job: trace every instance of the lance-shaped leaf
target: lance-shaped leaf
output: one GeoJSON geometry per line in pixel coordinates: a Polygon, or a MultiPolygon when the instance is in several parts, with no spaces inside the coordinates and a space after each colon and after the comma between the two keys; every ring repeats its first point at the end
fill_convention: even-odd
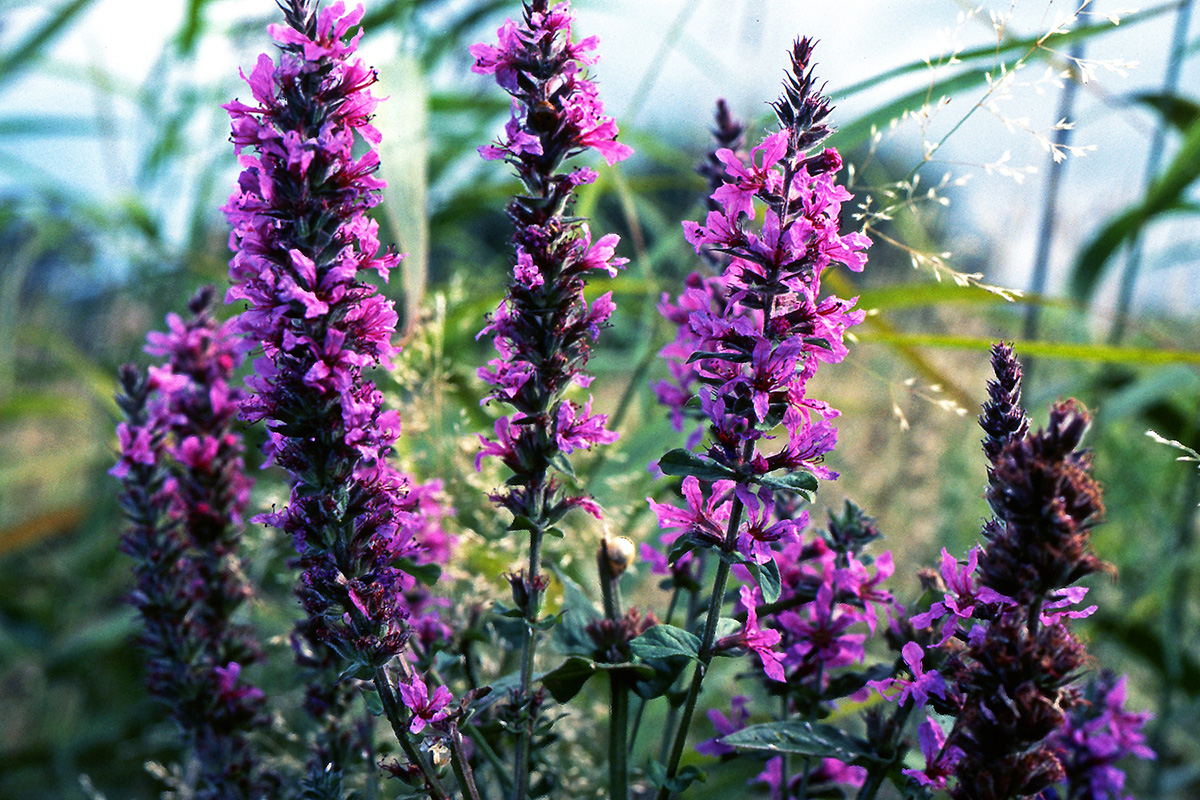
{"type": "Polygon", "coordinates": [[[657,463],[664,474],[678,476],[693,476],[701,480],[714,481],[724,479],[731,479],[736,477],[736,473],[729,468],[713,461],[697,455],[685,449],[679,448],[667,452],[657,463]]]}
{"type": "Polygon", "coordinates": [[[881,761],[865,741],[853,737],[830,725],[797,720],[790,720],[750,726],[721,738],[721,743],[740,749],[799,755],[809,757],[835,758],[847,764],[861,764],[881,761]]]}

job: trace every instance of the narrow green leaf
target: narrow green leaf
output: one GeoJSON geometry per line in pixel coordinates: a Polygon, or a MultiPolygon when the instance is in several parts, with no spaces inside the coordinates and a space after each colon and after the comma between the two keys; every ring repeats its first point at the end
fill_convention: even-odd
{"type": "Polygon", "coordinates": [[[1133,95],[1133,101],[1150,107],[1160,113],[1167,122],[1178,131],[1185,132],[1200,120],[1200,104],[1189,98],[1168,94],[1147,92],[1133,95]]]}
{"type": "Polygon", "coordinates": [[[72,116],[39,114],[41,115],[6,115],[0,119],[0,137],[11,138],[33,137],[38,138],[61,138],[92,137],[97,136],[97,129],[93,121],[72,116]]]}
{"type": "Polygon", "coordinates": [[[701,641],[694,635],[676,626],[660,624],[651,628],[630,643],[633,653],[643,660],[662,659],[678,656],[685,656],[692,659],[697,659],[701,641]]]}
{"type": "Polygon", "coordinates": [[[550,460],[550,464],[561,473],[571,478],[575,478],[576,474],[570,461],[565,454],[558,452],[550,460]]]}
{"type": "MultiPolygon", "coordinates": [[[[1174,350],[1042,341],[1014,341],[1013,346],[1022,355],[1056,359],[1130,364],[1146,366],[1181,363],[1200,365],[1200,351],[1174,350]]],[[[945,335],[894,333],[861,333],[857,336],[862,343],[898,344],[907,346],[990,351],[993,343],[992,339],[945,335]]]]}
{"type": "Polygon", "coordinates": [[[742,363],[749,362],[751,358],[750,354],[745,353],[729,352],[697,351],[690,355],[686,363],[690,364],[700,360],[710,359],[727,361],[737,363],[742,363]]]}
{"type": "Polygon", "coordinates": [[[685,449],[677,448],[666,453],[658,462],[659,467],[666,475],[685,476],[694,476],[702,480],[713,481],[735,477],[735,473],[729,468],[695,454],[685,449]]]}
{"type": "Polygon", "coordinates": [[[85,10],[95,0],[70,0],[54,10],[42,24],[35,28],[21,41],[0,57],[0,84],[10,80],[17,73],[27,67],[39,56],[41,51],[62,32],[71,21],[85,10]]]}
{"type": "Polygon", "coordinates": [[[384,711],[380,696],[373,686],[367,685],[363,685],[360,689],[366,708],[370,714],[377,717],[382,715],[384,711]]]}
{"type": "Polygon", "coordinates": [[[204,28],[204,8],[209,0],[188,0],[187,7],[183,23],[176,35],[175,42],[181,54],[186,55],[192,54],[204,28]]]}
{"type": "Polygon", "coordinates": [[[1189,126],[1180,148],[1168,166],[1149,188],[1141,201],[1112,218],[1093,238],[1077,257],[1070,276],[1070,285],[1073,296],[1086,303],[1091,300],[1113,255],[1127,241],[1136,237],[1146,225],[1161,215],[1183,211],[1196,214],[1197,206],[1187,201],[1184,194],[1200,175],[1200,121],[1189,126]]]}
{"type": "MultiPolygon", "coordinates": [[[[1038,47],[1042,34],[1033,36],[1007,39],[997,45],[991,44],[955,53],[955,62],[966,64],[975,61],[994,62],[1000,55],[1028,53],[1038,47]]],[[[882,72],[833,93],[832,98],[837,101],[871,89],[895,78],[931,69],[931,63],[924,59],[919,60],[882,72]]],[[[1099,23],[1078,26],[1052,39],[1055,50],[1072,41],[1091,38],[1097,35],[1109,32],[1117,28],[1113,23],[1107,21],[1099,23]]],[[[1120,21],[1121,28],[1125,30],[1136,24],[1173,11],[1177,8],[1177,2],[1167,2],[1125,17],[1120,21]]]]}

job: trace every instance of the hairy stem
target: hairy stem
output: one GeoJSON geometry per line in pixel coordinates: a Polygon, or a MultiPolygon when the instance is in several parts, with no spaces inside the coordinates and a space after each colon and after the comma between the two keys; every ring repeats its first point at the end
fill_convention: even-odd
{"type": "Polygon", "coordinates": [[[397,740],[409,761],[419,768],[432,800],[448,800],[448,796],[432,767],[420,754],[410,739],[407,728],[401,716],[400,707],[383,666],[375,670],[373,678],[374,685],[380,697],[382,707],[397,740]]]}
{"type": "Polygon", "coordinates": [[[462,735],[456,725],[451,730],[450,738],[451,756],[451,765],[464,796],[470,800],[481,800],[463,745],[462,735]]]}
{"type": "MultiPolygon", "coordinates": [[[[666,781],[657,794],[657,800],[668,800],[671,795],[669,783],[676,776],[686,743],[692,718],[694,714],[704,677],[713,658],[713,647],[731,566],[724,558],[718,564],[699,652],[690,687],[676,731],[671,751],[666,764],[666,781]]],[[[732,552],[735,546],[743,509],[742,501],[735,495],[723,549],[732,552]]]]}
{"type": "Polygon", "coordinates": [[[540,555],[544,529],[538,527],[530,532],[529,565],[527,575],[528,596],[524,616],[525,624],[523,640],[518,702],[524,704],[527,718],[520,727],[515,751],[513,800],[524,800],[528,793],[531,747],[534,721],[529,700],[531,689],[537,639],[535,626],[540,608],[540,555]]]}

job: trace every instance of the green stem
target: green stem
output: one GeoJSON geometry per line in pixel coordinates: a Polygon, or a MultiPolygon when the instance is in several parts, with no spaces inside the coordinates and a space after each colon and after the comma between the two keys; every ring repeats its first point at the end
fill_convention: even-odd
{"type": "Polygon", "coordinates": [[[610,800],[628,800],[629,792],[628,751],[629,684],[626,677],[618,672],[610,672],[610,709],[609,742],[609,778],[610,800]]]}
{"type": "MultiPolygon", "coordinates": [[[[722,607],[730,570],[730,563],[724,559],[719,559],[702,639],[691,683],[666,766],[666,780],[657,795],[657,800],[669,800],[671,793],[668,783],[676,777],[688,736],[691,720],[694,714],[704,677],[713,658],[713,645],[722,607]]],[[[743,509],[742,501],[735,496],[731,510],[730,519],[723,548],[731,553],[735,546],[743,509]]]]}
{"type": "Polygon", "coordinates": [[[502,792],[507,795],[512,793],[512,780],[508,773],[507,766],[492,747],[483,734],[473,723],[468,722],[463,724],[463,729],[471,740],[476,748],[484,757],[491,766],[501,785],[502,792]]]}
{"type": "Polygon", "coordinates": [[[537,639],[535,626],[540,608],[540,554],[544,530],[540,526],[530,531],[529,568],[526,576],[528,592],[524,617],[525,623],[523,639],[520,681],[517,696],[518,702],[522,704],[527,718],[523,720],[518,735],[514,759],[514,788],[512,800],[525,800],[528,790],[532,736],[534,721],[529,700],[531,689],[537,639]]]}
{"type": "Polygon", "coordinates": [[[419,753],[409,737],[407,727],[401,717],[399,705],[383,667],[379,667],[375,671],[373,679],[376,690],[379,694],[384,712],[390,723],[397,740],[409,761],[419,768],[432,800],[448,800],[448,796],[432,767],[419,753]]]}

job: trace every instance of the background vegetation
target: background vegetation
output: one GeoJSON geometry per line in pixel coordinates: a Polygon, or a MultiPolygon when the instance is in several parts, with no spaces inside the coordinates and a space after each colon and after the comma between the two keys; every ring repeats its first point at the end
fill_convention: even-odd
{"type": "MultiPolygon", "coordinates": [[[[1194,296],[1135,306],[1133,296],[1166,300],[1165,269],[1194,261],[1197,238],[1177,221],[1194,222],[1200,159],[1200,105],[1178,80],[1198,49],[1187,37],[1191,2],[1166,2],[1124,17],[1120,29],[1097,13],[1056,24],[1057,3],[1031,2],[1041,26],[1019,31],[1002,16],[968,10],[963,26],[995,24],[987,44],[900,67],[858,84],[828,88],[851,109],[834,141],[852,165],[859,217],[877,243],[858,286],[839,276],[829,286],[872,311],[846,364],[824,371],[819,392],[844,411],[836,466],[844,475],[820,500],[832,509],[851,496],[878,519],[899,562],[892,588],[903,601],[917,596],[916,568],[933,563],[941,547],[964,551],[986,514],[975,416],[987,374],[986,346],[1003,336],[1033,361],[1026,399],[1036,421],[1048,400],[1070,393],[1099,411],[1092,441],[1109,512],[1095,545],[1121,576],[1092,581],[1101,609],[1084,627],[1097,662],[1131,674],[1132,707],[1152,709],[1157,764],[1136,766],[1131,789],[1137,797],[1186,798],[1200,795],[1200,749],[1193,728],[1200,711],[1196,517],[1198,474],[1146,430],[1200,449],[1200,346],[1194,296]],[[1130,119],[1151,160],[1124,204],[1090,216],[1059,182],[1076,142],[1053,122],[1073,115],[1072,85],[1082,72],[1105,69],[1078,47],[1109,48],[1139,26],[1155,26],[1156,62],[1167,64],[1158,90],[1127,94],[1100,81],[1114,126],[1130,119]],[[1015,196],[1044,215],[1025,296],[998,287],[1015,279],[993,256],[1006,250],[970,221],[984,198],[966,193],[960,169],[937,152],[974,117],[990,116],[1051,151],[1015,196]],[[1064,292],[1046,292],[1054,242],[1076,244],[1064,292]],[[1014,113],[1038,90],[1051,93],[1061,114],[1034,124],[1014,113]],[[1048,79],[1014,80],[1050,67],[1048,79]]],[[[121,361],[140,359],[143,337],[203,283],[225,284],[227,230],[220,211],[235,170],[221,103],[243,91],[231,75],[208,77],[211,54],[234,52],[243,65],[262,48],[273,4],[251,13],[243,3],[190,0],[141,86],[63,56],[58,44],[87,26],[100,1],[6,2],[0,42],[0,421],[0,798],[151,797],[163,789],[153,766],[174,759],[172,726],[144,694],[133,612],[121,600],[131,581],[115,543],[121,528],[112,478],[115,372],[121,361]],[[37,92],[89,101],[19,110],[37,92]],[[91,164],[75,180],[62,179],[62,160],[91,164]]],[[[473,337],[504,291],[509,229],[502,210],[511,180],[474,153],[493,136],[508,106],[484,81],[468,80],[467,47],[519,9],[512,0],[377,0],[368,4],[367,41],[394,54],[381,68],[387,190],[378,218],[407,257],[405,275],[387,288],[404,310],[407,350],[388,387],[407,414],[402,457],[421,477],[447,477],[464,554],[454,574],[465,602],[485,603],[511,558],[484,494],[496,481],[471,469],[477,431],[489,427],[474,369],[487,355],[473,337]]],[[[643,466],[678,443],[647,387],[664,372],[655,355],[669,335],[654,306],[698,265],[678,225],[699,213],[704,183],[692,170],[703,154],[706,117],[680,132],[637,126],[609,105],[639,156],[587,188],[577,209],[599,230],[620,232],[630,268],[595,290],[613,289],[620,311],[593,361],[598,408],[609,410],[624,437],[581,475],[620,533],[645,538],[653,525],[642,498],[655,489],[643,466]]],[[[286,544],[255,528],[247,567],[261,591],[252,611],[275,661],[261,683],[286,687],[287,647],[280,639],[293,618],[286,544]]],[[[599,529],[576,531],[554,557],[583,580],[599,529]]],[[[658,38],[655,67],[686,39],[687,4],[658,38]]],[[[261,473],[255,501],[266,506],[283,495],[277,476],[261,473]]],[[[1023,178],[1024,169],[981,158],[984,173],[1023,178]]],[[[600,66],[604,90],[625,79],[600,66]]],[[[129,43],[146,48],[132,20],[129,43]]],[[[752,119],[752,139],[767,122],[752,119]]]]}

